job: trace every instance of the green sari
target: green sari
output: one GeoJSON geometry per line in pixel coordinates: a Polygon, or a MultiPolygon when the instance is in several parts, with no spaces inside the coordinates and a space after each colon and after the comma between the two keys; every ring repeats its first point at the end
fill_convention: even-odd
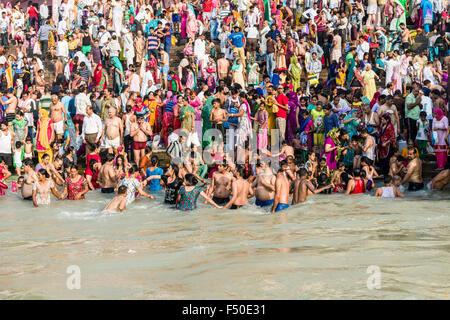
{"type": "Polygon", "coordinates": [[[212,124],[210,120],[210,116],[212,111],[213,106],[211,102],[215,100],[215,96],[211,96],[206,100],[202,109],[201,115],[202,121],[203,119],[202,134],[202,148],[203,150],[208,146],[212,144],[212,142],[211,137],[205,137],[205,132],[210,129],[212,128],[212,124]]]}
{"type": "Polygon", "coordinates": [[[290,68],[291,69],[290,72],[292,76],[293,91],[296,92],[299,87],[301,87],[301,83],[300,82],[301,78],[301,74],[302,70],[300,65],[296,56],[292,56],[294,57],[291,57],[290,68]]]}

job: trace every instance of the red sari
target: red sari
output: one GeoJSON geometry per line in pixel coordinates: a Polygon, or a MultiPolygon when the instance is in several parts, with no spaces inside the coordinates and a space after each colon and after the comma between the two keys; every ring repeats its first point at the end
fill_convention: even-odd
{"type": "Polygon", "coordinates": [[[378,146],[379,150],[379,158],[382,159],[386,158],[389,154],[390,148],[395,145],[396,141],[396,137],[394,127],[391,123],[389,123],[383,128],[382,128],[378,136],[380,140],[380,142],[378,146]],[[388,146],[383,146],[384,142],[390,142],[386,145],[388,146]]]}

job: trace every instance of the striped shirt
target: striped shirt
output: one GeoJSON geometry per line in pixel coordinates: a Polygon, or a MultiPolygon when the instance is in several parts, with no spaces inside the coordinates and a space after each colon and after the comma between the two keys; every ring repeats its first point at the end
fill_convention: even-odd
{"type": "Polygon", "coordinates": [[[158,47],[159,42],[159,38],[155,35],[151,35],[147,37],[148,45],[148,50],[150,50],[157,49],[158,47]]]}

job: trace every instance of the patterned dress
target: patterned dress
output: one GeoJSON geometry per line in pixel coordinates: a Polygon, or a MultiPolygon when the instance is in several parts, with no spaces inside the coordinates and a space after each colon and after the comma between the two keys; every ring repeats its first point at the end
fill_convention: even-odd
{"type": "MultiPolygon", "coordinates": [[[[66,178],[65,183],[66,188],[67,186],[68,192],[68,199],[71,200],[75,200],[76,195],[84,190],[88,183],[85,177],[80,176],[77,182],[75,182],[69,177],[66,178]]],[[[80,198],[81,199],[85,199],[84,195],[83,194],[80,198]]]]}
{"type": "Polygon", "coordinates": [[[203,188],[199,186],[195,186],[191,191],[187,191],[185,187],[186,186],[182,186],[177,194],[182,197],[178,204],[178,209],[182,211],[189,211],[193,210],[197,208],[197,200],[203,188]]]}

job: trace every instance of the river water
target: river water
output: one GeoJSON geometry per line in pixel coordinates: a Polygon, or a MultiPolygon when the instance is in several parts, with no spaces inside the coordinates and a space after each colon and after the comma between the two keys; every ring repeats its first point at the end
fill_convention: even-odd
{"type": "Polygon", "coordinates": [[[0,299],[450,299],[450,239],[449,192],[417,192],[404,199],[387,200],[364,195],[312,195],[306,203],[292,207],[280,214],[272,215],[268,211],[251,206],[237,210],[218,210],[203,204],[194,212],[185,215],[162,204],[161,193],[156,200],[137,199],[125,213],[104,215],[100,211],[111,197],[96,191],[88,193],[86,201],[58,201],[53,198],[50,207],[33,208],[32,203],[21,200],[14,193],[0,199],[0,299]],[[66,283],[68,278],[67,267],[77,265],[80,271],[80,289],[69,290],[66,283]],[[369,277],[376,276],[379,281],[379,290],[367,285],[369,277]],[[375,274],[366,273],[369,266],[374,266],[381,271],[375,274]]]}

